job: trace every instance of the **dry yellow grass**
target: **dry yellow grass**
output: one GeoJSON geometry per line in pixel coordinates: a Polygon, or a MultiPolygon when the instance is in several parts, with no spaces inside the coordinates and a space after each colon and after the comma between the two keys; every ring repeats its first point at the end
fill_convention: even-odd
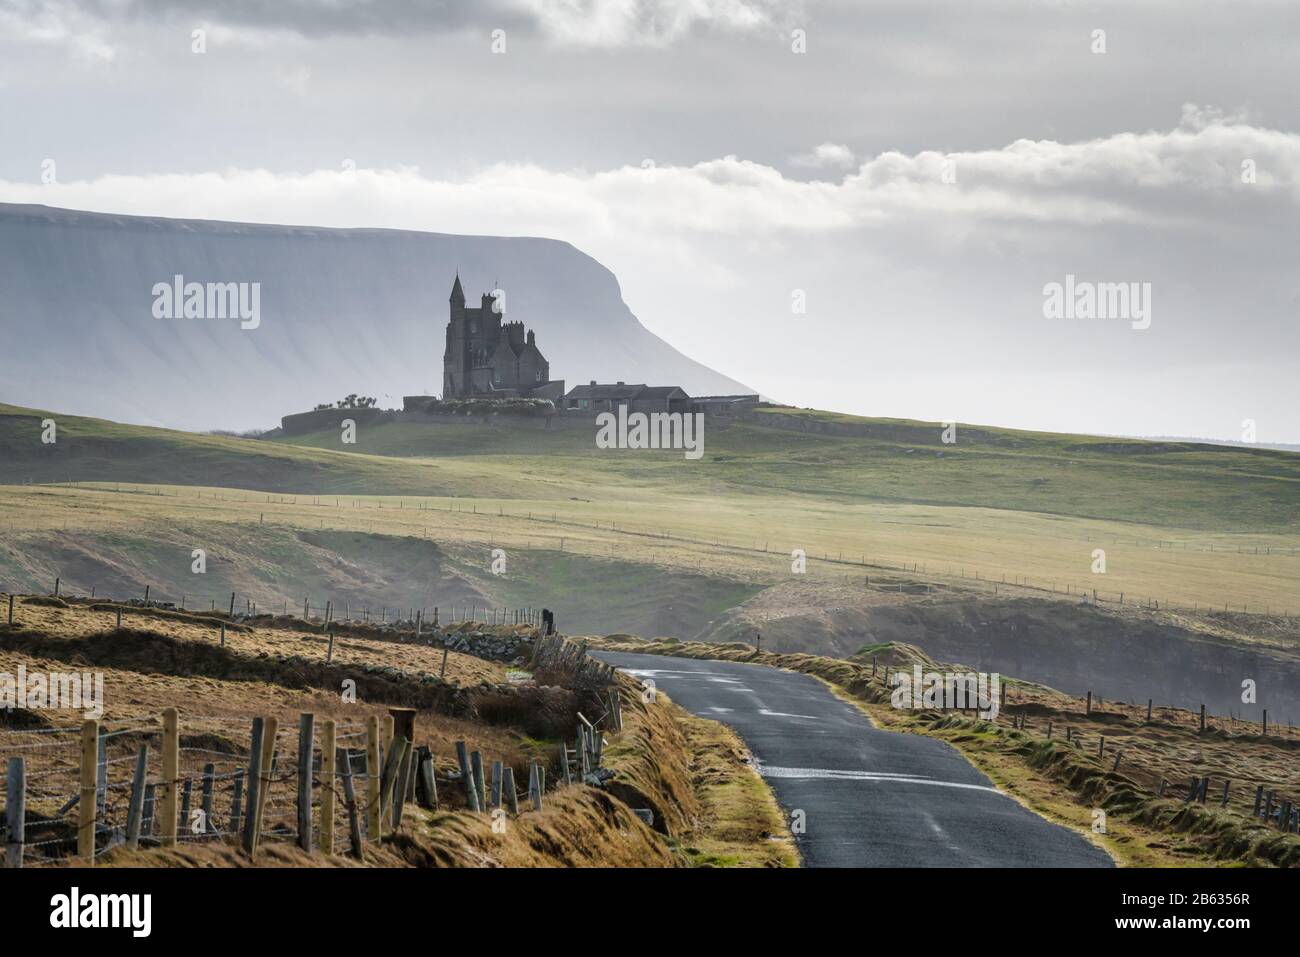
{"type": "MultiPolygon", "coordinates": [[[[0,486],[0,511],[10,512],[15,543],[68,527],[88,532],[163,532],[210,523],[251,530],[261,522],[292,529],[363,531],[425,539],[455,547],[561,550],[595,558],[612,558],[766,584],[790,580],[791,549],[802,549],[808,557],[808,578],[831,582],[856,577],[875,569],[915,569],[919,579],[991,590],[994,581],[1046,594],[1099,590],[1137,602],[1151,598],[1164,605],[1300,612],[1295,586],[1300,580],[1300,542],[1294,534],[1232,534],[987,508],[846,502],[749,490],[744,494],[675,493],[671,488],[592,484],[575,475],[550,496],[521,499],[369,496],[288,496],[210,488],[132,485],[0,486]],[[1107,573],[1092,575],[1093,550],[1106,550],[1107,573]]],[[[482,468],[484,463],[472,458],[442,460],[441,467],[456,470],[482,468]]]]}
{"type": "MultiPolygon", "coordinates": [[[[563,713],[561,727],[576,721],[574,691],[538,687],[529,701],[513,703],[503,665],[452,652],[447,676],[470,690],[472,717],[454,717],[426,707],[416,714],[416,746],[429,747],[440,782],[440,810],[426,811],[409,805],[399,835],[379,848],[367,845],[367,864],[386,866],[657,866],[789,863],[789,846],[768,838],[782,828],[772,797],[741,759],[742,751],[721,727],[688,716],[666,702],[647,708],[633,696],[625,713],[626,729],[611,736],[605,763],[618,774],[607,788],[558,787],[557,741],[533,737],[513,717],[543,700],[563,713]],[[446,779],[457,768],[456,741],[513,770],[517,789],[525,788],[530,761],[540,760],[551,781],[544,810],[507,818],[504,833],[493,829],[487,816],[468,813],[463,786],[446,779]],[[651,807],[659,834],[640,821],[628,807],[651,807]]],[[[98,672],[103,679],[103,728],[108,732],[109,818],[120,826],[135,754],[143,743],[151,748],[150,780],[157,780],[162,711],[179,709],[182,778],[193,782],[196,808],[205,764],[212,763],[220,780],[215,807],[222,820],[231,801],[230,776],[248,764],[251,721],[255,716],[278,720],[277,749],[283,760],[269,799],[267,829],[275,834],[252,861],[230,842],[182,834],[174,848],[112,849],[102,859],[117,866],[355,866],[342,852],[349,845],[342,805],[335,826],[337,857],[307,856],[289,845],[294,829],[293,765],[300,714],[337,722],[340,747],[361,748],[368,719],[387,716],[389,701],[363,697],[355,701],[326,688],[302,686],[295,662],[325,657],[325,638],[309,630],[228,623],[226,651],[231,673],[190,673],[218,639],[218,620],[129,609],[118,632],[115,610],[35,597],[19,601],[16,628],[0,625],[0,673],[98,672]],[[264,671],[242,673],[248,662],[267,662],[264,671]],[[166,654],[140,654],[141,643],[166,650],[166,654]]],[[[0,721],[0,757],[21,753],[28,760],[29,866],[69,864],[76,811],[64,807],[78,789],[80,711],[43,708],[4,715],[0,721]]],[[[413,681],[416,671],[436,671],[442,651],[414,643],[336,637],[335,662],[400,669],[395,682],[413,681]]],[[[551,720],[543,714],[528,714],[524,722],[551,720]]]]}
{"type": "MultiPolygon", "coordinates": [[[[390,666],[404,671],[440,673],[443,649],[426,637],[422,643],[355,637],[339,633],[334,640],[333,663],[390,666]]],[[[66,639],[82,638],[114,629],[117,606],[74,603],[62,607],[30,602],[24,597],[17,597],[14,622],[28,630],[66,639]]],[[[266,654],[295,655],[325,661],[330,639],[317,628],[294,628],[292,621],[276,627],[231,623],[227,627],[225,648],[233,653],[255,655],[266,654]]],[[[122,605],[123,628],[146,628],[152,632],[180,640],[201,642],[209,645],[219,642],[221,619],[196,616],[167,617],[122,605]]],[[[464,685],[505,682],[507,666],[458,652],[448,651],[446,680],[464,685]]]]}

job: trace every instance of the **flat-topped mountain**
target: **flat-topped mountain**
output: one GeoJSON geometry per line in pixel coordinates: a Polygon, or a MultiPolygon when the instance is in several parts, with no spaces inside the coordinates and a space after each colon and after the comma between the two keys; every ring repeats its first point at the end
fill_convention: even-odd
{"type": "Polygon", "coordinates": [[[509,318],[525,322],[545,344],[553,378],[577,382],[627,380],[676,384],[695,394],[753,392],[745,386],[687,357],[644,328],[622,299],[617,279],[607,268],[567,243],[543,238],[451,235],[398,230],[297,227],[90,213],[33,205],[0,204],[0,401],[99,416],[120,421],[193,429],[271,427],[284,414],[355,392],[375,396],[382,407],[400,406],[403,395],[442,391],[448,277],[458,272],[470,297],[502,288],[509,318]]]}

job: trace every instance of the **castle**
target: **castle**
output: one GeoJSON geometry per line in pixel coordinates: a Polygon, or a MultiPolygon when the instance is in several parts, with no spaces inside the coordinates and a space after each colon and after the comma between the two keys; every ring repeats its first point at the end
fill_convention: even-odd
{"type": "Polygon", "coordinates": [[[522,322],[503,321],[500,306],[492,295],[482,294],[479,307],[467,307],[458,273],[449,298],[450,313],[447,327],[444,361],[443,399],[486,395],[500,397],[526,396],[556,400],[564,394],[564,382],[550,382],[549,363],[537,347],[534,331],[525,329],[522,322]]]}
{"type": "Polygon", "coordinates": [[[440,401],[466,398],[539,399],[545,402],[521,403],[528,415],[543,409],[548,430],[554,414],[578,423],[592,416],[625,408],[631,412],[696,413],[723,418],[760,403],[758,394],[692,397],[680,387],[591,381],[566,393],[564,380],[551,380],[549,363],[537,346],[535,334],[520,322],[503,322],[501,304],[492,295],[482,294],[479,307],[468,307],[457,272],[449,299],[449,315],[445,339],[443,393],[439,401],[427,395],[404,396],[402,410],[383,410],[340,403],[336,407],[318,406],[314,411],[282,416],[281,427],[285,434],[304,434],[324,428],[336,428],[344,416],[359,421],[385,421],[392,417],[437,414],[440,401]]]}

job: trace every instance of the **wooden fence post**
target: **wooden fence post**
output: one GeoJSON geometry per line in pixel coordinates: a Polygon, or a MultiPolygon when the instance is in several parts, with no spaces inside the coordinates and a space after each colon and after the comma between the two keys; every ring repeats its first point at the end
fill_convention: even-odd
{"type": "Polygon", "coordinates": [[[137,758],[128,805],[128,813],[125,838],[128,849],[134,850],[138,847],[147,771],[147,758],[148,748],[147,744],[142,744],[137,758]]]}
{"type": "Polygon", "coordinates": [[[561,771],[566,785],[572,785],[572,777],[568,757],[567,743],[561,740],[560,745],[560,753],[561,771]]]}
{"type": "Polygon", "coordinates": [[[387,748],[380,785],[380,797],[381,805],[385,812],[381,817],[382,826],[388,831],[395,830],[397,821],[395,811],[398,795],[396,786],[405,752],[409,744],[402,736],[396,735],[387,748]]]}
{"type": "Polygon", "coordinates": [[[88,719],[83,722],[81,746],[78,839],[78,856],[93,864],[95,848],[96,801],[98,765],[98,720],[88,719]]]}
{"type": "Polygon", "coordinates": [[[506,766],[504,769],[503,785],[507,802],[508,811],[511,815],[518,816],[518,803],[512,766],[506,766]]]}
{"type": "Polygon", "coordinates": [[[332,719],[326,719],[322,726],[321,760],[320,840],[322,852],[326,855],[333,855],[335,851],[334,829],[335,823],[336,743],[336,722],[332,719]]]}
{"type": "Polygon", "coordinates": [[[233,787],[232,804],[229,823],[229,833],[238,841],[240,837],[241,807],[245,777],[245,769],[241,767],[236,769],[233,776],[233,787]]]}
{"type": "Polygon", "coordinates": [[[257,802],[255,808],[255,831],[259,838],[263,829],[265,807],[272,782],[275,763],[275,755],[277,743],[278,719],[271,717],[265,720],[261,759],[260,778],[257,802]]]}
{"type": "Polygon", "coordinates": [[[591,770],[590,763],[590,753],[587,738],[587,730],[583,724],[578,724],[576,747],[579,755],[580,783],[585,783],[591,770]]]}
{"type": "Polygon", "coordinates": [[[470,754],[473,782],[478,808],[485,813],[487,812],[487,793],[481,751],[475,750],[470,754]]]}
{"type": "Polygon", "coordinates": [[[314,729],[314,713],[300,713],[297,772],[298,776],[297,807],[298,846],[308,854],[312,852],[313,841],[312,826],[312,792],[314,729]]]}
{"type": "Polygon", "coordinates": [[[12,626],[14,618],[13,612],[14,608],[14,595],[10,594],[8,597],[8,624],[12,626]]]}
{"type": "Polygon", "coordinates": [[[96,807],[97,819],[102,821],[106,819],[107,805],[107,763],[106,730],[102,725],[98,731],[96,778],[96,807]]]}
{"type": "Polygon", "coordinates": [[[477,795],[465,741],[457,741],[455,744],[462,780],[465,787],[468,809],[474,812],[481,811],[477,801],[477,795]]]}
{"type": "MultiPolygon", "coordinates": [[[[395,733],[395,720],[391,712],[381,718],[381,767],[386,765],[387,758],[391,751],[395,733]]],[[[391,806],[388,802],[386,792],[381,788],[381,797],[383,814],[382,825],[387,829],[391,824],[391,806]]]]}
{"type": "Polygon", "coordinates": [[[618,688],[614,687],[609,690],[608,694],[612,726],[612,730],[616,732],[621,732],[622,728],[621,701],[620,693],[618,688]]]}
{"type": "Polygon", "coordinates": [[[367,839],[372,842],[379,842],[381,834],[380,759],[380,733],[378,716],[372,715],[367,723],[367,839]]]}
{"type": "Polygon", "coordinates": [[[503,765],[502,761],[498,760],[492,763],[491,770],[491,793],[490,808],[495,811],[501,807],[503,780],[503,765]]]}
{"type": "Polygon", "coordinates": [[[338,756],[342,763],[342,780],[345,802],[349,818],[350,853],[358,860],[364,860],[364,852],[359,815],[357,805],[353,780],[352,763],[352,751],[348,749],[339,749],[338,756]]]}
{"type": "MultiPolygon", "coordinates": [[[[261,758],[265,733],[265,719],[261,717],[254,717],[252,725],[250,755],[250,766],[248,774],[248,792],[245,806],[243,844],[245,851],[251,855],[255,854],[258,841],[256,826],[256,808],[261,788],[261,758]]],[[[231,820],[237,820],[239,807],[237,799],[231,820]]]]}
{"type": "Polygon", "coordinates": [[[152,839],[155,821],[156,795],[156,784],[147,784],[145,788],[141,829],[141,834],[146,838],[152,839]]]}
{"type": "MultiPolygon", "coordinates": [[[[26,824],[25,820],[26,778],[24,756],[9,757],[7,769],[6,788],[6,821],[8,833],[5,856],[6,866],[10,868],[22,868],[23,862],[26,824]]],[[[12,596],[10,596],[10,607],[12,610],[12,596]]]]}
{"type": "Polygon", "coordinates": [[[215,765],[207,762],[204,766],[201,790],[201,807],[203,819],[203,834],[213,833],[214,806],[213,801],[214,797],[215,765]]]}
{"type": "Polygon", "coordinates": [[[399,734],[406,739],[409,744],[414,748],[416,711],[412,708],[400,707],[389,708],[388,715],[392,722],[388,737],[399,734]]]}
{"type": "Polygon", "coordinates": [[[529,788],[529,794],[534,810],[540,812],[543,808],[543,801],[542,792],[543,786],[540,766],[534,758],[530,763],[529,788]]]}
{"type": "Polygon", "coordinates": [[[177,829],[179,769],[179,720],[177,708],[166,708],[163,713],[163,731],[162,756],[163,780],[160,785],[161,839],[163,846],[172,846],[176,843],[177,829]]]}
{"type": "Polygon", "coordinates": [[[422,746],[418,751],[417,778],[417,799],[424,808],[437,811],[439,804],[435,772],[430,748],[422,746]]]}
{"type": "Polygon", "coordinates": [[[399,734],[395,739],[402,741],[402,749],[395,777],[393,788],[393,807],[392,818],[394,833],[400,828],[405,804],[408,799],[413,781],[412,769],[415,755],[413,743],[399,734]]]}

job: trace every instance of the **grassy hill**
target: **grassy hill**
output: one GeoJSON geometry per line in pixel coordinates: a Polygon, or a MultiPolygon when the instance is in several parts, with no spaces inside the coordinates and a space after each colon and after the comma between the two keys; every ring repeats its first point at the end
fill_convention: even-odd
{"type": "Polygon", "coordinates": [[[784,494],[842,504],[885,503],[984,508],[1208,531],[1284,533],[1300,532],[1300,455],[1275,450],[1116,439],[959,426],[956,445],[943,445],[937,424],[787,409],[765,412],[759,420],[707,431],[704,459],[688,462],[679,452],[599,451],[587,430],[545,430],[471,421],[456,424],[397,422],[362,426],[354,446],[341,446],[336,431],[254,440],[145,428],[0,405],[0,482],[115,481],[214,486],[307,494],[423,495],[523,499],[559,485],[710,494],[723,490],[736,496],[784,494]],[[58,423],[58,442],[42,445],[40,421],[49,417],[58,423]],[[839,427],[846,435],[815,431],[839,427]]]}
{"type": "MultiPolygon", "coordinates": [[[[1300,455],[1278,451],[1114,439],[959,426],[957,445],[942,444],[939,425],[783,409],[706,433],[704,459],[688,462],[680,452],[601,451],[585,429],[542,430],[539,423],[395,421],[361,426],[356,445],[340,449],[335,432],[257,440],[151,429],[0,406],[0,508],[12,514],[9,546],[0,548],[0,574],[36,585],[72,566],[86,570],[79,583],[110,580],[188,590],[188,550],[205,541],[230,560],[229,585],[268,604],[336,590],[414,605],[480,596],[499,604],[559,602],[583,628],[694,634],[759,590],[798,580],[877,586],[883,569],[906,569],[914,581],[1029,586],[1033,594],[1077,596],[1096,588],[1115,601],[1293,611],[1300,566],[1300,455]],[[456,574],[406,575],[405,539],[434,542],[456,574]],[[334,544],[308,549],[302,532],[372,534],[378,544],[363,553],[334,544]],[[487,555],[498,546],[518,560],[510,577],[486,576],[487,555]],[[791,575],[793,549],[808,555],[806,580],[791,575]],[[58,442],[39,442],[44,417],[57,420],[58,442]],[[13,488],[31,481],[97,483],[93,486],[13,488]],[[1093,551],[1106,551],[1107,573],[1092,573],[1093,551]]],[[[840,641],[855,640],[862,618],[856,611],[839,619],[840,641]]]]}

